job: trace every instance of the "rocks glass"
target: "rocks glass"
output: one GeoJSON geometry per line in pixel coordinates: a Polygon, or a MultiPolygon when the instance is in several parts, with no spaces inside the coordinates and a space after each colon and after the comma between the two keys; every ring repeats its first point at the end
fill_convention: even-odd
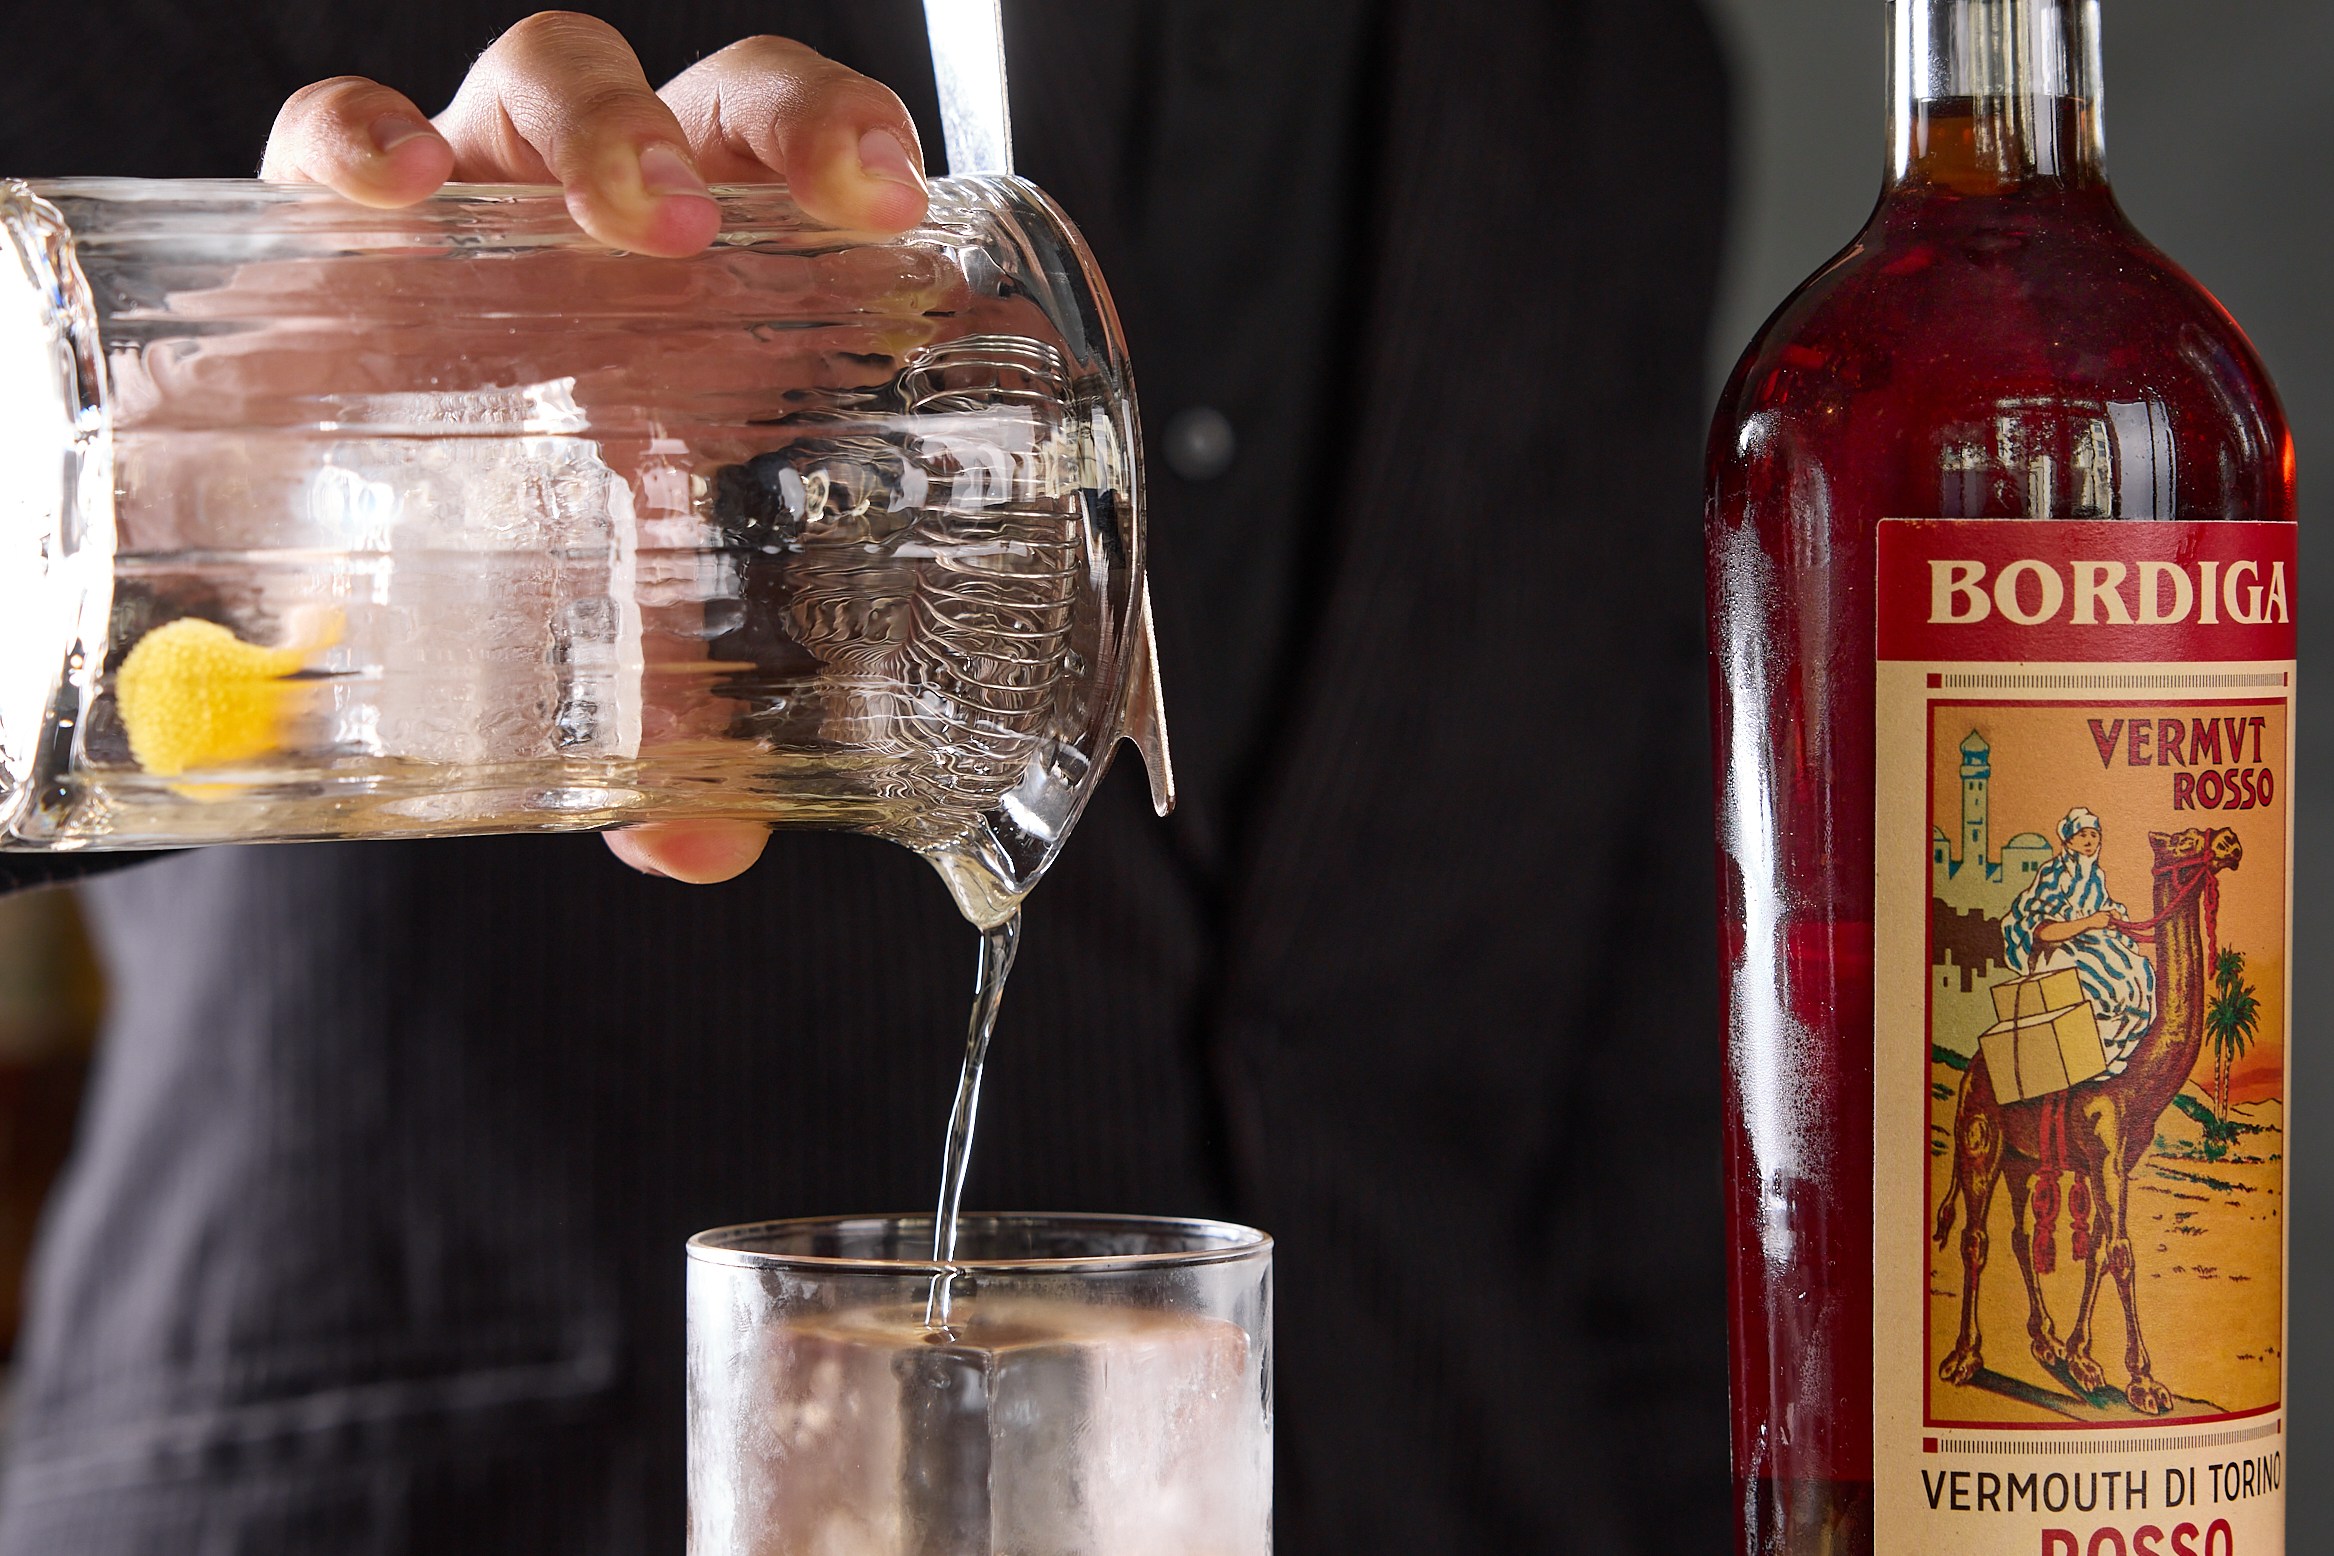
{"type": "Polygon", "coordinates": [[[954,1264],[934,1265],[930,1217],[783,1221],[703,1233],[688,1246],[689,1556],[1267,1556],[1271,1546],[1271,1240],[1246,1228],[1208,1222],[1093,1216],[966,1215],[954,1264]]]}

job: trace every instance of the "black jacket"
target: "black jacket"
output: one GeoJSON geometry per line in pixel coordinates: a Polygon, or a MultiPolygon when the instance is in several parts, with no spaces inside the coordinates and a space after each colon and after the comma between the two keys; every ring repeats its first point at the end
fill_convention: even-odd
{"type": "MultiPolygon", "coordinates": [[[[1722,76],[1691,0],[1153,0],[1149,2],[1009,6],[1022,161],[1083,223],[1124,310],[1153,436],[1155,596],[1187,808],[1161,825],[1123,763],[1033,903],[992,1071],[971,1204],[1232,1215],[1279,1234],[1279,1532],[1283,1552],[1715,1552],[1726,1539],[1717,1083],[1697,552],[1701,366],[1725,185],[1722,76]],[[1224,411],[1240,439],[1228,473],[1186,481],[1157,456],[1162,426],[1200,404],[1224,411]]],[[[742,882],[699,892],[629,875],[588,838],[206,850],[119,871],[86,889],[115,989],[100,1075],[74,1164],[45,1231],[0,1503],[0,1554],[676,1552],[681,1546],[681,1240],[715,1223],[927,1204],[973,963],[972,936],[913,857],[859,839],[796,834],[742,882]]],[[[52,9],[0,106],[0,170],[168,175],[248,172],[279,100],[305,81],[354,69],[438,103],[517,4],[217,7],[142,1],[52,9]]],[[[915,4],[643,0],[599,7],[637,40],[654,79],[747,30],[790,30],[900,87],[940,157],[915,4]]]]}

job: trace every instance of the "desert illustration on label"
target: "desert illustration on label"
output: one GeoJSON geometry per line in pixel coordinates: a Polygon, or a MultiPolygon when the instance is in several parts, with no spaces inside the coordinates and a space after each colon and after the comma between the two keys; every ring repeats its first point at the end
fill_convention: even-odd
{"type": "Polygon", "coordinates": [[[2275,1409],[2282,1393],[2288,709],[2283,701],[1931,702],[1928,717],[1931,811],[1928,965],[1928,1425],[2057,1427],[2212,1420],[2275,1409]]]}

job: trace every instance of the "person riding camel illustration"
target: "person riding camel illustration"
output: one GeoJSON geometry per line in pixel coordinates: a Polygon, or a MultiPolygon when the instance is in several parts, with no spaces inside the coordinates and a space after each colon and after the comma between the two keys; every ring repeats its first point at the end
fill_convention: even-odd
{"type": "Polygon", "coordinates": [[[2120,1299],[2126,1330],[2124,1402],[2141,1417],[2167,1416],[2180,1401],[2155,1373],[2140,1322],[2141,1256],[2131,1231],[2133,1177],[2156,1138],[2156,1125],[2195,1070],[2205,1045],[2207,969],[2214,965],[2221,876],[2240,867],[2245,853],[2235,829],[2214,826],[2147,834],[2153,855],[2152,914],[2138,921],[2111,895],[2100,864],[2103,828],[2096,814],[2078,805],[2059,825],[2060,850],[2001,919],[2006,956],[2018,977],[2070,970],[2098,1030],[2106,1071],[2035,1096],[2001,1099],[1985,1048],[1970,1059],[1955,1107],[1951,1181],[1936,1212],[1931,1241],[1943,1251],[1957,1220],[1963,1221],[1961,1316],[1951,1349],[1936,1366],[1947,1385],[1971,1385],[1985,1373],[1979,1298],[1988,1255],[1988,1225],[1996,1187],[2009,1187],[2011,1242],[2027,1292],[2029,1352],[2037,1363],[2093,1406],[2106,1406],[2111,1385],[2094,1354],[2100,1294],[2111,1285],[2120,1299]],[[2041,1279],[2056,1270],[2057,1221],[2067,1211],[2072,1256],[2083,1277],[2072,1329],[2061,1340],[2041,1279]]]}
{"type": "Polygon", "coordinates": [[[2033,884],[2016,899],[2001,922],[2006,956],[2012,972],[2021,977],[2071,966],[2094,1012],[2110,1075],[2120,1074],[2157,1015],[2156,969],[2135,940],[2115,925],[2133,919],[2128,909],[2111,896],[2100,857],[2104,828],[2097,814],[2078,804],[2058,824],[2061,849],[2039,872],[2033,884]]]}

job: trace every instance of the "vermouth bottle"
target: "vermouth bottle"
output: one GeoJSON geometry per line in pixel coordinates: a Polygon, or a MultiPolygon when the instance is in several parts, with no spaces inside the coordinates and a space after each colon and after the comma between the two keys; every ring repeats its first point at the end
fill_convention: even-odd
{"type": "Polygon", "coordinates": [[[2283,1551],[2283,1160],[2295,457],[2276,392],[2238,325],[2125,218],[2106,177],[2097,0],[1893,0],[1887,183],[1864,231],[1776,312],[1730,377],[1710,440],[1707,525],[1729,1105],[1732,1385],[1740,1551],[1758,1556],[2283,1551]]]}

